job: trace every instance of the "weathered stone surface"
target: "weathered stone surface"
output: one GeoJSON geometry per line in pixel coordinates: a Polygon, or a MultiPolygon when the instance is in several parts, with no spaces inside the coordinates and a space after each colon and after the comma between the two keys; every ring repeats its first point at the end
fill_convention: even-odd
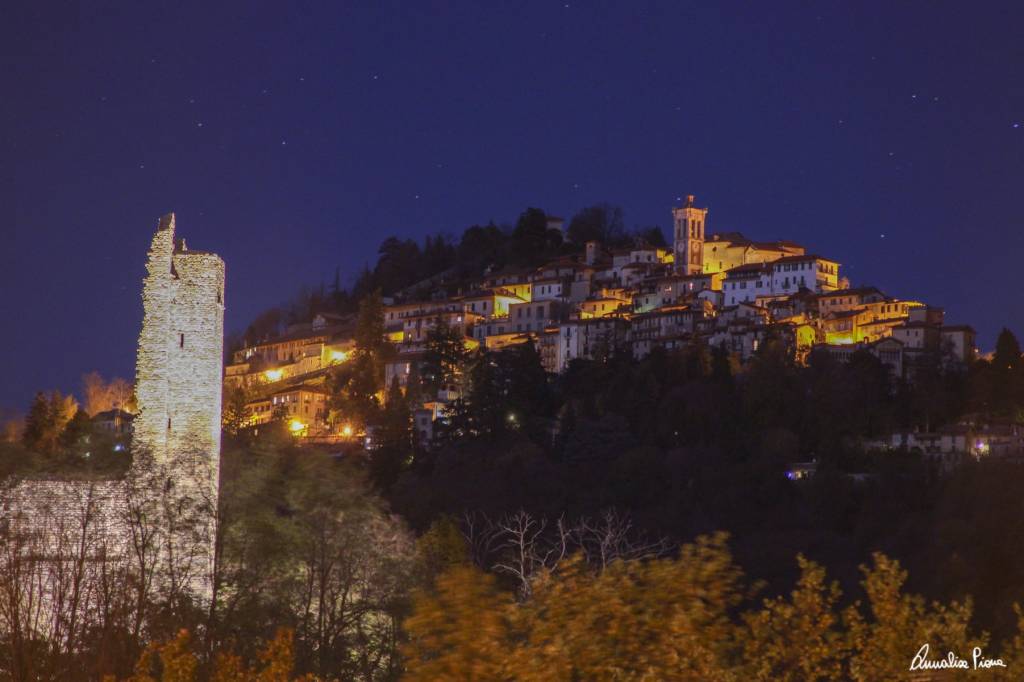
{"type": "MultiPolygon", "coordinates": [[[[0,489],[0,518],[10,537],[19,536],[33,555],[59,564],[71,556],[100,562],[139,555],[139,536],[144,536],[152,559],[147,567],[159,573],[153,583],[187,591],[200,600],[210,599],[219,472],[224,300],[224,262],[214,254],[187,251],[183,242],[175,244],[175,215],[169,214],[161,219],[151,244],[143,290],[144,319],[139,339],[136,373],[136,393],[140,411],[134,423],[132,469],[123,481],[10,481],[0,489]]],[[[47,589],[48,600],[58,597],[60,582],[47,589]]],[[[50,568],[40,574],[59,575],[62,570],[50,568]]]]}

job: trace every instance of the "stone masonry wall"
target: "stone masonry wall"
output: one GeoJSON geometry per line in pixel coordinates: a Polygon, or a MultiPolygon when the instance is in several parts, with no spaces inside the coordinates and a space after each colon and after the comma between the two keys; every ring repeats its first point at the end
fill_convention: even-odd
{"type": "Polygon", "coordinates": [[[142,293],[144,313],[137,354],[136,393],[140,412],[135,419],[132,446],[133,466],[124,481],[28,481],[0,486],[0,527],[32,538],[31,552],[36,556],[63,556],[70,545],[97,557],[127,556],[131,533],[129,507],[147,505],[147,517],[161,523],[157,565],[164,574],[157,584],[178,583],[199,599],[210,599],[214,551],[214,524],[219,476],[225,263],[215,254],[188,251],[182,242],[176,245],[174,214],[168,214],[160,220],[148,254],[147,270],[142,293]],[[83,515],[88,515],[89,525],[82,525],[83,515]]]}

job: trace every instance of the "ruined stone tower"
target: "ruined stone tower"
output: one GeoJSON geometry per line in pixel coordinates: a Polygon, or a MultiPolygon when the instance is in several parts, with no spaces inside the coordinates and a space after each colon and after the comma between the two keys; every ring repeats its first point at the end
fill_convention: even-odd
{"type": "Polygon", "coordinates": [[[144,319],[139,339],[136,372],[136,389],[139,412],[134,425],[133,450],[174,472],[173,485],[188,493],[196,493],[216,500],[219,471],[221,420],[224,290],[224,262],[216,255],[187,249],[184,240],[175,241],[175,216],[169,213],[160,220],[149,251],[143,290],[144,319]]]}
{"type": "Polygon", "coordinates": [[[696,208],[694,195],[687,195],[685,204],[681,207],[673,208],[674,228],[674,268],[676,273],[686,275],[703,273],[703,250],[707,209],[696,208]]]}
{"type": "MultiPolygon", "coordinates": [[[[206,605],[212,597],[219,473],[224,290],[224,263],[217,255],[187,250],[184,241],[175,242],[173,213],[162,217],[150,247],[143,289],[143,324],[139,339],[135,389],[140,412],[135,418],[131,467],[123,478],[108,480],[51,480],[46,478],[0,481],[0,525],[20,541],[21,560],[27,561],[38,610],[37,621],[27,626],[38,637],[68,621],[64,596],[68,589],[69,566],[79,566],[74,589],[82,585],[99,585],[102,576],[127,574],[147,577],[141,584],[147,599],[185,596],[206,605]]],[[[81,618],[93,618],[103,610],[98,605],[104,591],[82,587],[81,618]]]]}
{"type": "Polygon", "coordinates": [[[212,596],[215,526],[219,480],[223,356],[224,262],[215,254],[188,250],[184,240],[175,240],[175,215],[162,217],[150,246],[143,289],[144,314],[136,364],[136,393],[139,412],[135,420],[132,448],[135,479],[150,481],[151,494],[159,495],[158,508],[177,510],[165,518],[160,564],[161,579],[206,600],[212,596]]]}

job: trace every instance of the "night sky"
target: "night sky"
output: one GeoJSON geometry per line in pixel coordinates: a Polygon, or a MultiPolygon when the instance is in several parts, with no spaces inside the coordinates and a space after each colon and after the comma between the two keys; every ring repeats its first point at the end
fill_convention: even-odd
{"type": "Polygon", "coordinates": [[[1024,3],[641,3],[515,2],[301,3],[60,3],[23,1],[0,7],[0,319],[4,326],[0,407],[25,408],[36,389],[78,390],[80,375],[90,370],[132,378],[145,253],[160,214],[173,210],[190,247],[218,252],[227,261],[227,329],[240,330],[260,310],[292,297],[301,285],[332,281],[336,266],[349,283],[387,235],[457,234],[473,223],[510,223],[529,205],[569,218],[581,207],[604,201],[623,207],[627,226],[670,225],[670,207],[688,192],[709,208],[708,231],[741,230],[754,239],[792,239],[839,261],[854,284],[874,284],[893,295],[945,306],[948,321],[975,325],[984,351],[1004,324],[1022,333],[1024,218],[1024,3]]]}

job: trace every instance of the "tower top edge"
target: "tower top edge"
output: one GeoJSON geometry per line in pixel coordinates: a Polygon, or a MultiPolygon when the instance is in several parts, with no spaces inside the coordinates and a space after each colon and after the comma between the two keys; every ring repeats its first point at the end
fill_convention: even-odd
{"type": "Polygon", "coordinates": [[[686,196],[682,206],[672,208],[673,211],[684,211],[688,209],[705,212],[709,209],[697,207],[695,196],[691,194],[686,196]]]}
{"type": "Polygon", "coordinates": [[[158,224],[158,231],[170,230],[172,232],[174,231],[175,223],[175,215],[173,212],[169,212],[161,217],[158,224]]]}

